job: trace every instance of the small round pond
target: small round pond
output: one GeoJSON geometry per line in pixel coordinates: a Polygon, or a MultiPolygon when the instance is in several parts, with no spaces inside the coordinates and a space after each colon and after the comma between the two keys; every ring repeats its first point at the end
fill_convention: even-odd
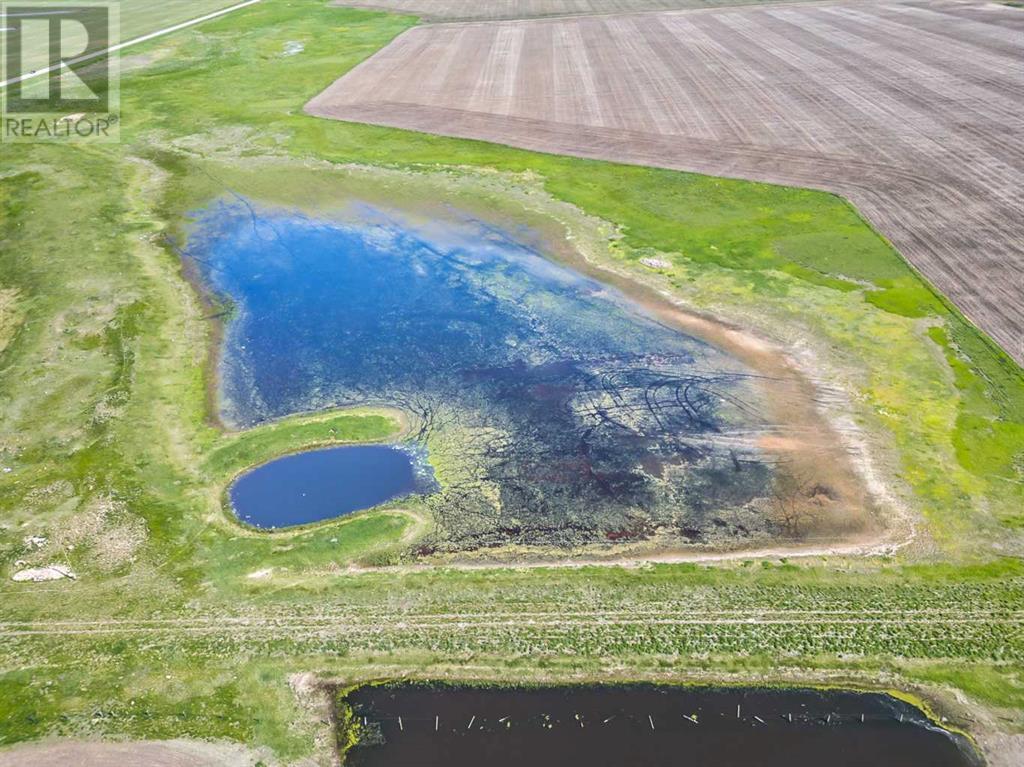
{"type": "Polygon", "coordinates": [[[365,445],[328,448],[286,456],[257,467],[238,478],[230,488],[230,500],[236,515],[244,522],[259,528],[269,529],[308,524],[371,508],[401,497],[432,492],[436,487],[432,472],[416,451],[391,445],[365,445]]]}

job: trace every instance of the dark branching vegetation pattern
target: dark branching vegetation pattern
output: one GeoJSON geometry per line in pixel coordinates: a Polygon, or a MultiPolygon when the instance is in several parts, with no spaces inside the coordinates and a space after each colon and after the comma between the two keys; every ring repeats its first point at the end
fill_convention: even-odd
{"type": "Polygon", "coordinates": [[[332,407],[382,403],[401,406],[414,421],[414,438],[430,448],[441,475],[441,491],[427,501],[439,529],[419,550],[525,543],[561,545],[646,538],[660,527],[702,540],[722,533],[771,532],[772,473],[753,441],[768,428],[748,369],[713,347],[656,322],[619,292],[556,264],[479,221],[435,222],[425,230],[360,205],[356,223],[343,224],[259,209],[250,203],[221,204],[199,218],[187,252],[214,289],[234,306],[222,365],[225,418],[241,425],[332,407]]]}

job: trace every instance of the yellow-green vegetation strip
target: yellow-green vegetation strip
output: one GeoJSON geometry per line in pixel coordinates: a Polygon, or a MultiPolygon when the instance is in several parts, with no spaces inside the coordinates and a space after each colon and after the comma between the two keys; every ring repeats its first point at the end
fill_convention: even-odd
{"type": "Polygon", "coordinates": [[[277,456],[325,446],[364,442],[380,442],[397,437],[401,430],[400,416],[391,413],[363,410],[359,411],[339,411],[318,415],[286,419],[254,428],[243,432],[225,434],[211,447],[204,461],[204,469],[211,478],[234,475],[243,470],[264,463],[277,456]]]}
{"type": "MultiPolygon", "coordinates": [[[[273,746],[283,754],[302,754],[312,722],[302,718],[286,680],[291,673],[312,671],[329,680],[353,682],[408,675],[412,678],[530,682],[615,680],[720,681],[742,683],[889,686],[896,680],[954,683],[975,700],[1017,711],[1024,705],[1024,637],[1018,629],[1024,595],[1024,570],[1018,561],[999,561],[961,571],[941,567],[884,567],[868,578],[831,567],[763,566],[752,567],[658,566],[642,570],[603,568],[563,571],[432,572],[343,574],[296,588],[248,580],[246,590],[191,604],[187,611],[168,604],[145,614],[127,608],[97,623],[83,617],[54,626],[26,617],[3,624],[5,665],[13,670],[2,681],[11,694],[0,699],[0,739],[8,740],[85,728],[88,733],[145,737],[149,733],[230,737],[273,746]]],[[[71,588],[49,593],[53,609],[66,608],[83,598],[71,588]]]]}
{"type": "Polygon", "coordinates": [[[124,77],[122,145],[71,148],[30,144],[0,155],[0,280],[8,345],[0,353],[0,685],[0,745],[48,735],[227,738],[270,747],[289,759],[312,751],[316,724],[288,687],[291,673],[309,671],[351,680],[412,674],[449,678],[525,679],[704,678],[905,680],[959,688],[1020,725],[1024,708],[1021,561],[992,558],[992,542],[1018,552],[1024,493],[1024,381],[1021,370],[949,307],[841,200],[821,193],[530,153],[493,145],[308,118],[301,108],[311,96],[415,22],[409,18],[332,8],[319,0],[269,1],[133,51],[150,62],[124,77]],[[811,344],[854,397],[858,424],[898,451],[891,470],[905,480],[946,563],[831,562],[547,570],[359,572],[359,566],[396,559],[417,522],[414,511],[393,507],[290,533],[255,534],[229,522],[220,509],[219,490],[233,473],[281,453],[327,442],[382,438],[395,424],[347,413],[295,419],[234,436],[208,425],[206,360],[213,321],[180,274],[180,261],[166,238],[186,235],[188,214],[226,191],[214,166],[236,187],[273,205],[346,186],[346,176],[322,170],[325,162],[383,166],[404,172],[501,175],[498,184],[540,186],[534,197],[565,201],[618,229],[608,257],[641,274],[640,258],[654,254],[672,264],[658,279],[690,303],[811,344]],[[79,575],[76,581],[19,585],[8,580],[20,561],[66,563],[79,575]],[[130,517],[144,524],[145,540],[135,548],[113,544],[130,517]],[[85,544],[61,545],[62,533],[95,521],[97,508],[105,515],[85,544]],[[302,43],[302,53],[283,56],[289,42],[302,43]],[[262,175],[268,155],[282,170],[262,175]]]}

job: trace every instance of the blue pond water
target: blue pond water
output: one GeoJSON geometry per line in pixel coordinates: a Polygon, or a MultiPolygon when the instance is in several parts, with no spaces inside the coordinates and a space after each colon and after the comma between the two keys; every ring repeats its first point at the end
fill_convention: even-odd
{"type": "Polygon", "coordinates": [[[512,542],[568,545],[593,541],[629,541],[665,531],[693,540],[726,529],[748,534],[761,524],[757,504],[768,496],[771,474],[749,437],[764,427],[751,375],[739,363],[708,345],[660,323],[621,293],[542,256],[521,237],[456,214],[448,221],[415,220],[360,205],[320,220],[249,203],[223,202],[197,215],[186,253],[212,291],[232,300],[236,310],[226,330],[221,366],[221,412],[227,422],[243,427],[294,413],[350,404],[384,403],[404,408],[419,431],[414,437],[444,469],[443,488],[428,500],[439,530],[431,547],[464,549],[512,542]]]}
{"type": "Polygon", "coordinates": [[[230,488],[231,503],[239,517],[247,523],[260,528],[275,528],[312,523],[377,506],[390,500],[431,490],[431,481],[418,466],[415,453],[392,446],[369,445],[330,448],[286,456],[261,466],[241,476],[230,488]]]}

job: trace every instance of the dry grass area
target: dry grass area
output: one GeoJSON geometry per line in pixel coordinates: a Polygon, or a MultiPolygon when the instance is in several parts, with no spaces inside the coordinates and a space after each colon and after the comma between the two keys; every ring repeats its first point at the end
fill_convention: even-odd
{"type": "Polygon", "coordinates": [[[416,15],[428,21],[485,20],[501,20],[546,17],[672,10],[758,4],[774,0],[334,0],[333,5],[382,10],[416,15]]]}
{"type": "Polygon", "coordinates": [[[0,287],[0,353],[4,350],[10,342],[16,332],[19,322],[19,316],[17,310],[17,291],[0,287]]]}
{"type": "Polygon", "coordinates": [[[216,744],[182,740],[168,741],[144,741],[117,743],[108,743],[61,740],[24,745],[0,752],[0,767],[123,767],[255,767],[266,762],[260,761],[260,755],[233,744],[216,744]]]}
{"type": "Polygon", "coordinates": [[[314,115],[498,142],[535,150],[643,164],[829,190],[845,196],[960,309],[1019,361],[1024,361],[1024,151],[1024,12],[1017,8],[985,2],[887,2],[789,5],[565,18],[430,25],[412,29],[328,88],[306,107],[314,115]]]}

